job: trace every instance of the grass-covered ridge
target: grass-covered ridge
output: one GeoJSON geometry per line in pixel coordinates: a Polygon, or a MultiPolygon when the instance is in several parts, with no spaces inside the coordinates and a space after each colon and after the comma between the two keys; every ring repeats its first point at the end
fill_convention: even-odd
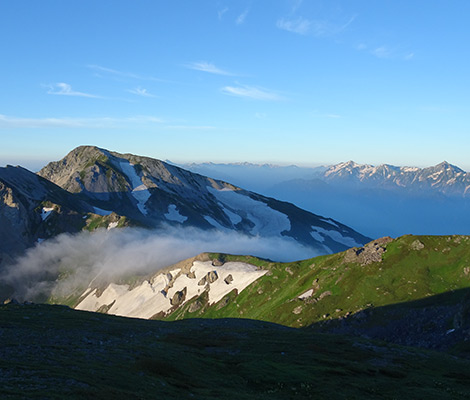
{"type": "Polygon", "coordinates": [[[204,296],[194,299],[168,316],[170,320],[199,317],[216,318],[226,317],[237,318],[250,318],[274,322],[294,327],[307,326],[316,322],[348,316],[364,309],[379,307],[421,299],[440,294],[470,287],[470,238],[466,236],[416,236],[408,235],[389,241],[379,241],[369,247],[371,255],[364,257],[363,249],[352,249],[345,252],[291,263],[276,263],[251,257],[246,257],[212,254],[213,258],[222,258],[226,261],[244,261],[269,270],[267,274],[256,281],[238,295],[233,292],[217,304],[209,306],[204,296]],[[191,302],[199,301],[203,306],[196,311],[190,312],[191,302]],[[308,293],[302,300],[298,296],[308,293]]]}
{"type": "Polygon", "coordinates": [[[184,398],[207,399],[378,399],[410,398],[415,399],[466,399],[470,391],[469,361],[430,351],[408,348],[361,339],[313,333],[308,330],[298,330],[264,322],[243,320],[191,320],[172,322],[138,320],[78,311],[59,306],[11,304],[0,308],[0,338],[2,345],[0,352],[0,398],[5,399],[130,399],[180,399],[184,398]]]}

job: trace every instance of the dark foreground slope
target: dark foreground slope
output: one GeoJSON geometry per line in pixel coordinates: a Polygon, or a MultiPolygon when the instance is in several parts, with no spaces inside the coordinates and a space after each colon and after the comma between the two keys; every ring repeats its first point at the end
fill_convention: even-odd
{"type": "Polygon", "coordinates": [[[319,399],[466,399],[470,394],[470,361],[437,353],[333,335],[315,334],[310,331],[284,327],[270,323],[238,319],[204,320],[190,320],[169,322],[129,319],[78,311],[61,306],[11,304],[0,308],[0,398],[5,399],[156,399],[319,399]]]}

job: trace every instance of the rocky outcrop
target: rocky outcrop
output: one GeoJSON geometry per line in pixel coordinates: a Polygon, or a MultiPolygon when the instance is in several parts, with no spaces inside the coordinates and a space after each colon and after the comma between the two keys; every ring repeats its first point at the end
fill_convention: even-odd
{"type": "Polygon", "coordinates": [[[382,256],[386,250],[386,245],[394,240],[389,237],[383,237],[367,244],[363,247],[359,248],[351,248],[345,252],[343,261],[346,263],[357,263],[363,266],[374,263],[381,262],[382,260],[382,256]]]}
{"type": "Polygon", "coordinates": [[[175,293],[170,301],[171,305],[176,307],[183,303],[184,302],[186,298],[187,289],[186,286],[183,290],[175,292],[175,293]]]}
{"type": "MultiPolygon", "coordinates": [[[[203,278],[202,277],[198,283],[199,286],[203,286],[207,284],[207,283],[211,283],[215,282],[218,278],[217,272],[215,271],[209,271],[203,278]]],[[[233,281],[233,278],[232,279],[233,281]]]]}

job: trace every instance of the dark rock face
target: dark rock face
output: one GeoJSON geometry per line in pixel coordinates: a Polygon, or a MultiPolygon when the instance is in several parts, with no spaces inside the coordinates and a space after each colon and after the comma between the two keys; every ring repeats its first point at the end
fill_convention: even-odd
{"type": "Polygon", "coordinates": [[[90,206],[79,197],[64,190],[52,183],[23,168],[9,166],[0,170],[0,253],[7,253],[10,259],[32,246],[40,239],[46,239],[63,232],[78,232],[85,225],[82,216],[91,210],[90,206]],[[44,213],[44,207],[48,209],[50,213],[44,213]]]}
{"type": "Polygon", "coordinates": [[[175,293],[170,301],[171,305],[174,306],[178,306],[184,302],[186,298],[187,290],[186,286],[182,291],[178,291],[175,293]]]}
{"type": "Polygon", "coordinates": [[[209,271],[203,278],[202,277],[198,283],[199,286],[203,286],[214,282],[218,279],[218,276],[216,271],[209,271]]]}
{"type": "Polygon", "coordinates": [[[233,281],[233,277],[230,273],[224,280],[226,284],[231,284],[233,281]]]}

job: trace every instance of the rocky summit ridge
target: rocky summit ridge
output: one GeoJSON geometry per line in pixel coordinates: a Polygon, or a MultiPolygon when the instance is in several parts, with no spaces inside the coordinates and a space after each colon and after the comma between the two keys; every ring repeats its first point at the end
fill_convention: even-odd
{"type": "Polygon", "coordinates": [[[84,229],[109,228],[132,225],[148,228],[157,228],[167,225],[199,228],[205,230],[235,231],[252,236],[287,238],[312,248],[320,255],[343,250],[366,243],[369,239],[340,222],[305,211],[292,204],[267,197],[242,189],[224,181],[213,179],[152,158],[118,153],[92,146],[79,146],[59,161],[51,162],[36,174],[20,167],[0,168],[0,235],[1,239],[0,252],[4,260],[18,254],[37,243],[63,232],[78,232],[84,229]]]}
{"type": "Polygon", "coordinates": [[[315,248],[323,254],[346,249],[357,244],[364,244],[368,239],[341,223],[303,210],[289,203],[283,202],[242,189],[224,181],[213,179],[155,159],[128,154],[122,154],[90,146],[81,146],[69,153],[64,159],[49,164],[40,171],[39,175],[53,182],[68,191],[86,196],[97,212],[104,214],[112,212],[125,216],[144,226],[157,227],[162,223],[180,226],[192,226],[204,229],[234,230],[250,235],[289,237],[301,243],[315,248]]]}

